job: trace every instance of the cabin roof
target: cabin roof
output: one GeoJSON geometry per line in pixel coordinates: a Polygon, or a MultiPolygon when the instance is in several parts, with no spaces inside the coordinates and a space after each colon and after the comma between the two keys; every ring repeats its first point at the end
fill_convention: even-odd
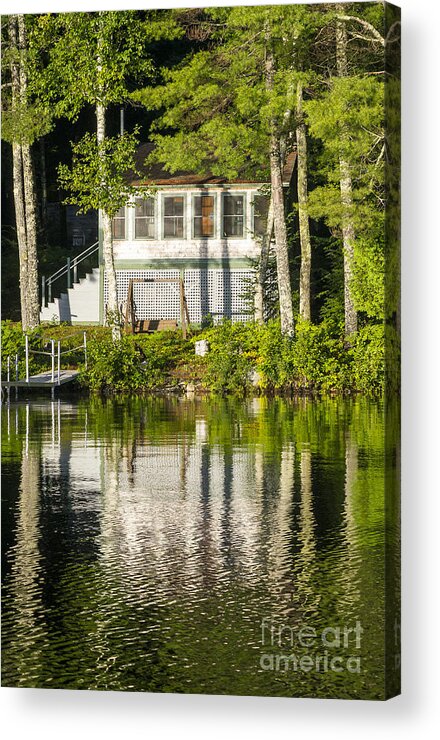
{"type": "MultiPolygon", "coordinates": [[[[232,184],[263,184],[264,180],[245,176],[229,179],[208,173],[205,175],[195,174],[189,171],[178,171],[171,173],[165,170],[162,164],[156,163],[146,165],[145,161],[155,148],[153,143],[143,143],[137,150],[135,156],[136,168],[141,174],[141,178],[131,173],[130,180],[131,185],[186,186],[232,184]]],[[[283,184],[287,187],[290,183],[296,160],[296,151],[291,151],[287,156],[283,172],[283,184]]]]}

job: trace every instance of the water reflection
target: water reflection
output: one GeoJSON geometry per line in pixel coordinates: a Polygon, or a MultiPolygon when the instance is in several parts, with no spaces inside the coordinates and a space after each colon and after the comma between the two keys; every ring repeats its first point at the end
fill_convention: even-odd
{"type": "MultiPolygon", "coordinates": [[[[381,697],[384,693],[384,444],[394,444],[384,433],[382,406],[365,400],[291,401],[256,399],[247,402],[152,399],[122,401],[47,402],[8,405],[3,410],[4,540],[3,681],[6,685],[280,695],[303,695],[381,697]],[[306,624],[317,630],[362,622],[361,672],[266,670],[260,657],[269,649],[262,641],[262,619],[297,630],[306,624]]],[[[270,651],[297,650],[299,646],[270,644],[270,651]]],[[[340,649],[349,655],[353,645],[340,649]]]]}

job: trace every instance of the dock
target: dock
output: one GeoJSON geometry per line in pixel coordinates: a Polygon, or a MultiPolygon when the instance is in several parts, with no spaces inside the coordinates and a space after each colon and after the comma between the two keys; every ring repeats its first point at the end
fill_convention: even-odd
{"type": "MultiPolygon", "coordinates": [[[[29,345],[29,337],[25,334],[25,378],[19,378],[19,353],[15,357],[7,356],[6,361],[6,379],[2,379],[1,384],[3,400],[3,390],[6,389],[9,398],[11,387],[15,389],[16,398],[20,387],[28,390],[49,389],[53,398],[56,388],[74,381],[78,377],[80,370],[70,367],[62,369],[61,365],[63,356],[79,350],[83,351],[85,368],[87,365],[87,341],[86,332],[82,332],[82,343],[74,347],[70,347],[62,351],[60,340],[50,339],[48,343],[51,347],[50,351],[31,349],[29,345]],[[29,354],[33,354],[50,357],[50,368],[30,375],[29,354]]],[[[78,334],[72,334],[69,338],[78,334]]]]}
{"type": "Polygon", "coordinates": [[[51,372],[45,372],[30,376],[28,380],[24,379],[20,379],[11,381],[2,381],[2,387],[11,388],[11,387],[28,388],[53,388],[71,382],[79,375],[79,371],[74,369],[69,370],[61,370],[60,375],[53,379],[51,372]]]}

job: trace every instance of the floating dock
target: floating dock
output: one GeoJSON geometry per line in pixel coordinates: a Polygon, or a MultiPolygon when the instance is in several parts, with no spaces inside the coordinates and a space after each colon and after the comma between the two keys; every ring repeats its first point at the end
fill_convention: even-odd
{"type": "MultiPolygon", "coordinates": [[[[14,357],[6,356],[6,379],[1,381],[2,397],[5,388],[9,397],[11,388],[15,388],[16,398],[19,388],[25,388],[29,390],[50,389],[53,398],[56,388],[74,381],[78,376],[80,371],[76,368],[61,368],[62,356],[81,350],[84,354],[84,363],[87,368],[87,338],[86,331],[82,332],[83,340],[80,345],[61,350],[61,340],[50,339],[47,343],[51,347],[50,351],[29,348],[29,337],[25,334],[25,351],[24,355],[25,365],[25,378],[19,378],[20,366],[18,352],[14,357]],[[50,357],[50,369],[45,370],[31,375],[29,369],[30,354],[50,357]]],[[[78,335],[74,333],[65,339],[78,335]]]]}
{"type": "Polygon", "coordinates": [[[29,380],[23,379],[1,382],[2,387],[9,388],[49,388],[51,389],[70,382],[74,380],[79,375],[79,371],[74,369],[70,369],[66,370],[61,370],[58,377],[57,373],[54,378],[51,372],[43,372],[29,377],[29,380]]]}

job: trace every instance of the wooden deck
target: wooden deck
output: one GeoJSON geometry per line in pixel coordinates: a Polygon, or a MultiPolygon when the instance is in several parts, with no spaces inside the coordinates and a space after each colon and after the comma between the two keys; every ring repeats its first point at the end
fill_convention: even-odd
{"type": "Polygon", "coordinates": [[[1,383],[2,387],[9,388],[21,387],[22,388],[47,388],[52,389],[70,382],[74,380],[79,375],[79,371],[74,369],[60,370],[59,383],[58,380],[58,375],[56,372],[52,381],[52,372],[50,371],[43,372],[29,377],[29,381],[22,379],[11,381],[2,381],[1,383]]]}

